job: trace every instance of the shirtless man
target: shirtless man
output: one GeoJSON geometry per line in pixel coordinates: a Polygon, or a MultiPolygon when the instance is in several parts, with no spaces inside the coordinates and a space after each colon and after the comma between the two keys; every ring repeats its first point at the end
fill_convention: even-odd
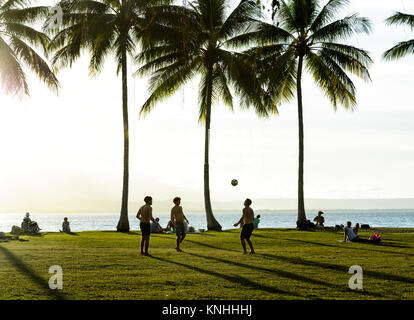
{"type": "Polygon", "coordinates": [[[155,224],[155,220],[152,215],[152,197],[148,196],[147,195],[144,199],[145,205],[142,206],[139,210],[136,217],[140,220],[140,228],[142,233],[141,248],[141,255],[144,255],[149,256],[148,251],[150,239],[150,221],[153,221],[155,224]],[[144,250],[144,246],[145,248],[145,253],[144,250]]]}
{"type": "Polygon", "coordinates": [[[184,224],[184,220],[188,223],[189,223],[183,212],[182,208],[180,205],[181,201],[181,197],[177,197],[173,199],[173,203],[176,205],[171,209],[171,220],[177,235],[176,248],[177,252],[182,252],[181,248],[180,250],[180,245],[183,241],[186,235],[185,225],[184,224]]]}
{"type": "Polygon", "coordinates": [[[242,246],[244,251],[243,254],[247,254],[246,246],[245,241],[247,241],[251,250],[251,253],[254,254],[255,252],[253,248],[252,241],[251,243],[250,238],[254,228],[254,213],[250,206],[253,202],[249,199],[246,199],[244,203],[245,208],[242,210],[243,214],[240,220],[235,224],[234,225],[235,227],[242,223],[243,223],[242,232],[241,230],[240,238],[242,246]]]}

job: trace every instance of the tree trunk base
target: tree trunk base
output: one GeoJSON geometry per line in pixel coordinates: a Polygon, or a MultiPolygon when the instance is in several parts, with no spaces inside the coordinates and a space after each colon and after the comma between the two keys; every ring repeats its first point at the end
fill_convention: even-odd
{"type": "Polygon", "coordinates": [[[130,230],[129,222],[127,221],[121,221],[121,219],[118,223],[117,228],[117,232],[129,232],[130,230]]]}
{"type": "Polygon", "coordinates": [[[207,226],[208,231],[222,231],[222,226],[214,219],[216,221],[214,221],[207,226]]]}
{"type": "Polygon", "coordinates": [[[297,221],[296,224],[297,224],[297,228],[302,231],[304,231],[308,230],[308,222],[306,221],[297,221]]]}

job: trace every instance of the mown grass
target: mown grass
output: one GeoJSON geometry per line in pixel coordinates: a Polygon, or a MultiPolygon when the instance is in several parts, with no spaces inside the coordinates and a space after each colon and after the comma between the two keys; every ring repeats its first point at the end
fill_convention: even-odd
{"type": "MultiPolygon", "coordinates": [[[[414,230],[404,233],[396,233],[392,230],[383,230],[384,241],[378,245],[337,242],[343,237],[342,233],[329,231],[305,232],[283,229],[255,230],[252,238],[257,254],[242,256],[238,230],[188,235],[183,245],[184,253],[175,252],[175,235],[155,235],[151,237],[150,257],[141,256],[137,253],[141,233],[135,232],[124,234],[108,231],[92,232],[81,232],[74,235],[55,233],[46,233],[39,236],[21,236],[26,242],[13,241],[0,244],[0,299],[414,299],[414,230]],[[351,265],[359,265],[364,269],[363,290],[350,290],[347,282],[351,276],[348,272],[351,265]],[[48,284],[50,275],[48,271],[51,265],[60,265],[63,269],[63,290],[50,290],[48,284]]],[[[373,231],[361,235],[367,237],[373,231]]]]}

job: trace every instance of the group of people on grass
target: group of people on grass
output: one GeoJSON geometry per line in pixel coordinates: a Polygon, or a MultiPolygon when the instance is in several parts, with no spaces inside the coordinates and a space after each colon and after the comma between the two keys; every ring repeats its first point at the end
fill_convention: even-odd
{"type": "MultiPolygon", "coordinates": [[[[140,208],[136,216],[140,221],[140,227],[142,235],[141,244],[141,249],[140,253],[143,255],[149,255],[148,252],[151,233],[166,233],[174,230],[177,236],[175,249],[179,252],[183,252],[180,246],[185,238],[186,234],[189,230],[189,222],[186,216],[184,215],[180,196],[173,199],[174,206],[171,210],[171,218],[166,227],[162,228],[159,222],[159,218],[153,218],[152,211],[152,197],[147,195],[144,199],[145,204],[140,208]]],[[[240,239],[244,254],[247,254],[246,241],[250,248],[250,251],[253,255],[255,252],[250,238],[254,229],[257,229],[260,222],[260,215],[254,216],[254,212],[251,206],[252,202],[249,198],[244,201],[244,207],[242,211],[242,217],[234,225],[234,227],[240,226],[242,229],[240,235],[240,239]]],[[[359,238],[358,233],[360,227],[358,222],[353,229],[352,224],[349,220],[344,230],[344,241],[367,243],[376,243],[381,241],[381,237],[375,234],[368,239],[359,238]]],[[[41,230],[36,221],[31,221],[29,212],[27,212],[20,227],[13,226],[11,234],[28,233],[37,233],[41,230]]],[[[323,216],[323,212],[319,211],[317,216],[313,220],[316,224],[316,229],[324,228],[324,224],[325,220],[323,216]]],[[[65,217],[60,232],[67,233],[71,233],[70,224],[67,217],[65,217]]]]}
{"type": "Polygon", "coordinates": [[[20,227],[16,226],[12,226],[11,234],[21,234],[25,233],[34,234],[39,233],[41,229],[36,221],[32,221],[30,217],[30,213],[28,212],[27,212],[24,217],[20,227]]]}
{"type": "MultiPolygon", "coordinates": [[[[140,208],[136,216],[140,221],[140,226],[142,237],[140,254],[148,256],[149,245],[150,241],[151,229],[156,230],[163,230],[159,223],[159,218],[154,219],[152,213],[152,197],[147,195],[144,199],[145,204],[140,208]]],[[[247,253],[246,242],[248,243],[252,254],[255,253],[252,243],[250,240],[256,221],[256,229],[260,221],[260,214],[255,219],[254,213],[250,206],[253,202],[249,199],[246,199],[244,203],[243,215],[240,219],[234,226],[242,225],[242,229],[240,237],[244,255],[247,253]]],[[[187,218],[184,214],[183,209],[181,206],[181,198],[176,196],[173,200],[174,206],[171,210],[171,218],[167,228],[169,226],[174,229],[177,237],[176,242],[176,248],[177,252],[182,252],[181,245],[186,236],[187,230],[185,223],[190,224],[187,218]]]]}
{"type": "MultiPolygon", "coordinates": [[[[20,227],[16,226],[13,226],[11,231],[10,233],[15,235],[22,234],[35,234],[39,233],[41,229],[36,221],[31,220],[29,211],[27,212],[24,217],[20,227]]],[[[58,230],[61,232],[66,233],[70,233],[70,224],[67,217],[65,217],[63,222],[62,225],[62,230],[58,230]]]]}
{"type": "MultiPolygon", "coordinates": [[[[372,243],[376,243],[381,241],[381,237],[380,236],[376,234],[368,239],[364,239],[359,237],[358,234],[360,227],[359,223],[356,223],[355,227],[353,229],[352,226],[352,222],[348,220],[347,225],[344,229],[344,242],[350,241],[351,242],[372,243]]],[[[319,211],[317,216],[316,216],[313,221],[317,223],[316,224],[315,228],[318,229],[323,229],[325,220],[323,216],[321,215],[325,214],[321,211],[319,211]]]]}

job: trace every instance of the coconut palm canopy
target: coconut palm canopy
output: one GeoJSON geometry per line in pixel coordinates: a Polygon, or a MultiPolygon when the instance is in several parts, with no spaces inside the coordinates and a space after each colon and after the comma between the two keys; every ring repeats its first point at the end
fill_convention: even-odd
{"type": "MultiPolygon", "coordinates": [[[[393,60],[398,59],[404,57],[408,54],[414,54],[414,39],[409,40],[400,42],[396,45],[384,53],[384,58],[388,60],[393,60]]],[[[392,16],[387,19],[386,22],[389,25],[400,25],[407,26],[414,30],[414,15],[407,14],[398,12],[392,16]]]]}
{"type": "Polygon", "coordinates": [[[360,17],[356,14],[352,14],[341,19],[336,19],[339,10],[350,1],[343,0],[330,0],[323,6],[319,0],[290,0],[288,1],[279,1],[279,8],[275,14],[273,24],[260,21],[255,22],[255,30],[232,39],[234,45],[241,45],[248,46],[254,44],[259,45],[247,52],[257,60],[260,81],[266,89],[274,104],[290,100],[296,95],[298,100],[299,141],[298,216],[298,225],[301,229],[306,223],[303,184],[304,140],[303,123],[302,74],[304,70],[311,75],[316,83],[336,109],[339,104],[350,110],[356,105],[356,88],[348,73],[368,81],[370,77],[368,67],[372,61],[368,53],[364,50],[345,43],[349,38],[358,34],[370,32],[371,26],[368,19],[360,17]]]}
{"type": "Polygon", "coordinates": [[[204,199],[207,218],[207,225],[209,230],[220,230],[222,226],[215,220],[212,210],[210,200],[209,175],[209,137],[212,105],[220,101],[232,109],[234,105],[233,94],[238,96],[242,107],[254,106],[258,114],[267,115],[270,110],[265,108],[260,92],[256,84],[256,76],[255,71],[249,63],[248,56],[237,51],[233,51],[230,45],[233,38],[242,34],[248,30],[252,21],[260,16],[260,11],[255,1],[242,0],[234,10],[228,13],[229,1],[223,0],[198,0],[190,2],[187,6],[158,6],[152,13],[157,24],[150,28],[145,40],[144,50],[136,58],[137,62],[146,63],[138,70],[137,75],[150,76],[149,97],[142,107],[141,113],[146,114],[159,102],[175,93],[177,89],[196,77],[200,77],[198,94],[199,98],[198,110],[199,118],[205,125],[204,199]]]}
{"type": "Polygon", "coordinates": [[[253,90],[259,89],[251,86],[254,79],[254,73],[247,62],[248,56],[242,53],[235,47],[231,45],[232,39],[247,31],[251,23],[260,16],[260,10],[254,1],[243,0],[230,14],[226,15],[229,4],[227,0],[197,0],[188,3],[188,7],[180,6],[160,6],[153,9],[153,18],[158,24],[150,28],[146,37],[145,49],[136,58],[137,62],[145,64],[137,71],[137,75],[150,76],[150,96],[142,107],[141,114],[148,114],[156,104],[175,93],[178,88],[192,80],[197,76],[201,76],[199,91],[199,117],[202,122],[206,117],[208,97],[211,93],[212,103],[220,101],[233,110],[233,97],[231,89],[239,96],[241,107],[249,107],[253,104],[260,115],[267,116],[269,110],[265,108],[253,90]],[[209,83],[212,87],[208,88],[209,83]]]}
{"type": "Polygon", "coordinates": [[[41,6],[35,7],[30,7],[31,0],[0,0],[0,69],[1,83],[6,92],[13,94],[29,94],[29,88],[25,68],[26,67],[32,70],[37,76],[42,81],[52,89],[57,90],[59,84],[57,79],[45,60],[36,50],[41,49],[43,56],[47,56],[47,51],[50,41],[49,37],[44,33],[33,28],[32,25],[42,17],[46,17],[48,13],[48,7],[41,6]]]}

